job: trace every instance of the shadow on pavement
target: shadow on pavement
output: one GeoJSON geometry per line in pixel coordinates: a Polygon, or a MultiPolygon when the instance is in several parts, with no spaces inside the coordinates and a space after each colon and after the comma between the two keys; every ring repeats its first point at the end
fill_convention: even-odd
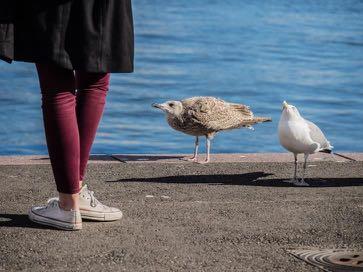
{"type": "Polygon", "coordinates": [[[178,159],[176,160],[181,160],[185,159],[185,156],[176,155],[164,155],[160,156],[156,155],[147,155],[149,156],[141,155],[110,155],[110,157],[123,162],[134,161],[141,161],[139,162],[146,161],[152,161],[173,160],[178,159]]]}
{"type": "Polygon", "coordinates": [[[27,214],[0,214],[0,227],[18,227],[27,228],[44,229],[48,229],[52,227],[43,226],[30,221],[27,214]]]}
{"type": "MultiPolygon", "coordinates": [[[[173,160],[183,160],[187,157],[183,156],[176,155],[147,155],[149,156],[141,155],[116,155],[108,154],[106,155],[91,155],[89,159],[91,161],[119,161],[123,162],[140,161],[140,162],[145,161],[154,161],[173,160]]],[[[31,159],[34,161],[44,161],[49,160],[49,159],[48,155],[44,157],[31,159]]]]}
{"type": "MultiPolygon", "coordinates": [[[[160,177],[142,178],[128,178],[105,182],[140,182],[163,183],[176,183],[185,184],[202,183],[212,185],[244,185],[259,186],[282,187],[298,187],[288,182],[288,179],[269,179],[271,178],[264,179],[265,177],[274,176],[270,173],[260,172],[250,172],[252,173],[236,174],[214,175],[184,175],[160,177]]],[[[329,178],[325,179],[315,178],[308,178],[304,180],[312,187],[333,187],[356,186],[363,186],[363,180],[360,178],[329,178]]]]}

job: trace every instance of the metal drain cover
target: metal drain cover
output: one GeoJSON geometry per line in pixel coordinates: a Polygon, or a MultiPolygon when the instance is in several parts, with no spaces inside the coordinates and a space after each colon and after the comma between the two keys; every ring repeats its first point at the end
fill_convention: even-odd
{"type": "Polygon", "coordinates": [[[354,252],[343,250],[289,250],[290,253],[296,257],[322,269],[329,272],[354,272],[363,271],[363,252],[354,252]]]}

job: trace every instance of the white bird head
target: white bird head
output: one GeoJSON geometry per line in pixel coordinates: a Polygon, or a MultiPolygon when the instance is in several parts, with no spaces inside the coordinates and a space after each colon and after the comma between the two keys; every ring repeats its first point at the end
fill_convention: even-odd
{"type": "Polygon", "coordinates": [[[289,104],[285,101],[283,101],[282,108],[282,118],[290,119],[301,118],[301,116],[297,108],[293,105],[289,104]]]}
{"type": "Polygon", "coordinates": [[[167,114],[178,116],[183,112],[183,106],[181,102],[182,101],[167,101],[161,104],[153,103],[152,106],[159,109],[163,111],[167,114]]]}

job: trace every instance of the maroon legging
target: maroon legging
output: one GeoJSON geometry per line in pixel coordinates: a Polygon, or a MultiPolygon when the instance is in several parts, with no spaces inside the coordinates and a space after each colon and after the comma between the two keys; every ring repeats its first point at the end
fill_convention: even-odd
{"type": "Polygon", "coordinates": [[[83,179],[92,144],[102,115],[106,99],[109,83],[110,73],[91,73],[79,71],[74,71],[61,68],[52,64],[36,64],[42,96],[42,105],[44,125],[48,150],[55,179],[58,192],[70,194],[74,194],[79,192],[79,182],[83,179]]]}

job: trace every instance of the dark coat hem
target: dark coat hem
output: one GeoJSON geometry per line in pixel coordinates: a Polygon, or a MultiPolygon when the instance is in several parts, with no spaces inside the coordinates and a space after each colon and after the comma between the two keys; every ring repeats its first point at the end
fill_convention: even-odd
{"type": "Polygon", "coordinates": [[[133,73],[134,71],[134,67],[118,69],[92,69],[81,67],[74,66],[72,67],[61,65],[60,64],[55,62],[56,61],[51,61],[48,59],[42,60],[36,59],[38,60],[23,59],[19,58],[15,59],[10,59],[5,56],[0,56],[0,59],[10,64],[13,62],[17,62],[36,63],[53,63],[58,66],[65,69],[83,71],[91,73],[133,73]]]}

